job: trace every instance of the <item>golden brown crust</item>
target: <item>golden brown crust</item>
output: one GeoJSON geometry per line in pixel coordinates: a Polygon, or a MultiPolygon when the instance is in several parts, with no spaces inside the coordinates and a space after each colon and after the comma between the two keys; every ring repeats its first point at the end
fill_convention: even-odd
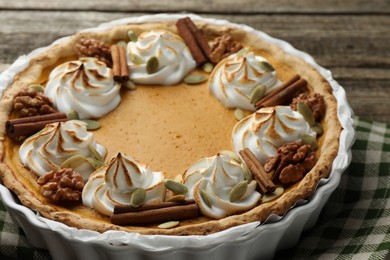
{"type": "MultiPolygon", "coordinates": [[[[37,211],[45,217],[76,227],[94,230],[101,232],[108,230],[123,230],[145,234],[200,235],[212,233],[238,225],[256,221],[264,222],[271,213],[283,215],[300,199],[308,198],[316,188],[320,179],[329,177],[332,163],[337,153],[341,128],[337,115],[337,105],[329,83],[311,66],[299,58],[287,54],[282,49],[239,29],[234,28],[222,27],[206,24],[199,24],[203,31],[209,36],[216,36],[229,32],[235,39],[239,39],[243,44],[260,48],[272,64],[283,64],[292,69],[284,69],[279,73],[282,80],[288,78],[293,73],[297,73],[308,82],[311,91],[321,94],[324,98],[327,110],[322,123],[324,134],[320,137],[318,151],[319,159],[315,166],[302,180],[276,200],[262,204],[247,212],[217,220],[213,220],[203,217],[193,220],[183,221],[180,226],[170,229],[159,229],[154,226],[146,227],[122,227],[111,224],[108,218],[104,217],[90,209],[79,205],[69,208],[62,207],[48,202],[39,192],[35,182],[37,178],[21,166],[17,154],[12,147],[16,145],[5,136],[5,127],[0,127],[0,156],[1,160],[0,169],[1,178],[5,185],[16,194],[24,205],[37,211]],[[14,158],[14,162],[10,163],[8,158],[14,158]]],[[[95,33],[79,33],[64,42],[53,46],[47,51],[32,59],[28,68],[16,76],[14,81],[5,92],[0,104],[0,125],[4,126],[11,112],[13,98],[20,89],[40,80],[41,76],[47,74],[47,68],[52,67],[64,58],[75,55],[73,45],[82,37],[91,37],[110,42],[120,40],[125,38],[129,29],[136,31],[152,29],[157,27],[175,31],[174,23],[165,24],[161,23],[157,24],[149,24],[120,26],[107,32],[95,33]]]]}

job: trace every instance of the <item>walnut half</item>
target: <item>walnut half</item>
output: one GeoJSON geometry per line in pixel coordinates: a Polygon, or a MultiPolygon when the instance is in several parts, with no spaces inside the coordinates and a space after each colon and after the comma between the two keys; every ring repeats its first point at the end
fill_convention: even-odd
{"type": "Polygon", "coordinates": [[[53,108],[53,104],[50,99],[41,93],[30,87],[21,90],[15,97],[13,101],[13,109],[18,112],[20,117],[26,117],[38,115],[43,115],[58,112],[53,108]]]}
{"type": "Polygon", "coordinates": [[[218,62],[232,54],[237,52],[243,48],[244,47],[240,44],[235,42],[231,36],[227,34],[219,37],[215,38],[214,42],[211,47],[211,52],[210,57],[212,62],[214,63],[218,63],[218,62]]]}
{"type": "Polygon", "coordinates": [[[64,168],[59,170],[53,170],[38,178],[37,182],[41,185],[41,193],[46,197],[53,201],[77,201],[81,199],[81,196],[84,185],[83,179],[81,175],[70,168],[64,168]]]}
{"type": "Polygon", "coordinates": [[[264,166],[265,171],[268,173],[275,169],[274,178],[278,178],[281,183],[286,184],[293,183],[298,181],[302,179],[314,166],[316,162],[316,158],[314,149],[310,145],[297,142],[286,144],[278,148],[277,153],[275,156],[269,158],[266,162],[264,166]]]}
{"type": "Polygon", "coordinates": [[[293,99],[290,105],[291,106],[293,110],[297,110],[297,106],[298,102],[304,103],[309,106],[312,111],[316,121],[320,121],[323,117],[325,113],[326,109],[326,106],[323,98],[320,94],[316,93],[312,93],[314,94],[301,94],[293,99]]]}

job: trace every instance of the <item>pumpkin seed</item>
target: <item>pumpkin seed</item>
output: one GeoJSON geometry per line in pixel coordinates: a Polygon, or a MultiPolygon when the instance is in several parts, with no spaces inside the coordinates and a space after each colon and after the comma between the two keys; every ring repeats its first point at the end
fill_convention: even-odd
{"type": "Polygon", "coordinates": [[[304,118],[310,126],[314,126],[315,124],[315,120],[314,115],[312,111],[309,106],[305,103],[302,102],[298,102],[297,105],[297,110],[304,118]]]}
{"type": "Polygon", "coordinates": [[[237,52],[236,51],[236,55],[242,55],[247,54],[245,53],[249,50],[245,48],[243,48],[241,49],[237,52]]]}
{"type": "Polygon", "coordinates": [[[127,47],[127,43],[124,41],[120,41],[116,43],[117,46],[121,46],[121,47],[125,48],[125,51],[127,47]]]}
{"type": "Polygon", "coordinates": [[[142,57],[134,53],[130,52],[129,54],[128,52],[128,57],[130,61],[134,64],[139,65],[144,63],[144,61],[142,57]]]}
{"type": "Polygon", "coordinates": [[[238,108],[236,108],[234,112],[234,114],[235,118],[239,121],[243,119],[245,116],[244,111],[242,109],[238,108]]]}
{"type": "Polygon", "coordinates": [[[186,76],[183,81],[187,84],[192,85],[199,84],[207,80],[207,77],[205,75],[201,74],[193,74],[186,76]]]}
{"type": "Polygon", "coordinates": [[[262,203],[265,203],[275,199],[281,196],[284,192],[284,188],[282,187],[277,187],[274,192],[270,193],[267,193],[263,195],[262,199],[262,203]]]}
{"type": "Polygon", "coordinates": [[[208,62],[206,63],[202,66],[203,71],[207,73],[211,73],[214,68],[214,65],[211,63],[208,62]]]}
{"type": "Polygon", "coordinates": [[[127,81],[123,84],[122,85],[126,88],[130,90],[134,90],[136,89],[136,85],[130,80],[127,81]]]}
{"type": "Polygon", "coordinates": [[[74,169],[77,168],[83,164],[83,163],[88,162],[87,158],[84,156],[80,154],[76,154],[68,158],[60,165],[62,169],[63,168],[70,168],[74,169]]]}
{"type": "Polygon", "coordinates": [[[94,169],[97,169],[105,165],[104,164],[102,161],[92,157],[89,157],[85,159],[87,159],[87,160],[91,165],[94,169]]]}
{"type": "Polygon", "coordinates": [[[87,130],[90,130],[91,131],[99,129],[101,126],[101,124],[97,121],[89,119],[83,119],[85,120],[80,120],[86,123],[87,130]]]}
{"type": "Polygon", "coordinates": [[[164,181],[164,184],[167,189],[175,193],[180,194],[186,194],[188,192],[188,188],[184,185],[181,183],[177,182],[173,180],[168,179],[164,181]]]}
{"type": "Polygon", "coordinates": [[[44,92],[44,88],[40,85],[31,85],[30,88],[31,88],[38,92],[43,93],[44,92]]]}
{"type": "Polygon", "coordinates": [[[148,74],[152,74],[158,71],[159,67],[159,61],[157,57],[156,56],[152,56],[151,59],[150,57],[146,64],[146,70],[148,74]]]}
{"type": "Polygon", "coordinates": [[[79,120],[80,118],[78,112],[74,111],[76,110],[70,109],[72,110],[68,111],[67,115],[67,119],[70,120],[79,120]]]}
{"type": "Polygon", "coordinates": [[[179,225],[179,221],[168,221],[170,222],[166,222],[159,225],[157,227],[161,229],[167,229],[175,227],[179,225]]]}
{"type": "Polygon", "coordinates": [[[318,134],[316,135],[322,135],[324,131],[320,123],[316,122],[314,126],[313,125],[311,129],[315,132],[318,134]]]}
{"type": "Polygon", "coordinates": [[[299,137],[301,137],[302,143],[310,145],[313,149],[317,149],[318,147],[317,141],[316,138],[310,135],[306,134],[303,134],[299,137]]]}
{"type": "Polygon", "coordinates": [[[138,40],[138,34],[131,30],[130,29],[127,33],[128,37],[130,41],[135,42],[138,40]]]}
{"type": "Polygon", "coordinates": [[[238,183],[234,186],[230,192],[229,198],[230,202],[236,202],[240,200],[243,197],[247,190],[248,186],[248,182],[245,180],[238,183]]]}
{"type": "Polygon", "coordinates": [[[142,188],[138,188],[132,193],[131,198],[131,204],[133,207],[137,207],[141,206],[144,202],[146,197],[146,191],[142,188]]]}
{"type": "Polygon", "coordinates": [[[222,155],[227,155],[232,159],[239,163],[241,163],[241,159],[240,158],[237,154],[232,151],[228,150],[223,150],[218,153],[222,155]]]}
{"type": "Polygon", "coordinates": [[[250,183],[253,179],[252,175],[249,169],[245,163],[241,163],[242,172],[245,180],[248,182],[246,183],[250,183]]]}
{"type": "Polygon", "coordinates": [[[183,195],[179,194],[181,195],[176,195],[169,198],[167,201],[170,202],[184,201],[186,199],[185,195],[183,195]]]}
{"type": "Polygon", "coordinates": [[[94,146],[89,145],[89,149],[93,156],[95,158],[100,161],[103,161],[103,159],[99,152],[93,147],[94,146]]]}
{"type": "Polygon", "coordinates": [[[261,84],[261,85],[256,86],[251,93],[250,98],[250,103],[253,104],[260,100],[263,96],[264,97],[266,90],[266,86],[261,84]]]}
{"type": "Polygon", "coordinates": [[[213,207],[212,206],[212,203],[210,198],[208,194],[205,190],[201,189],[200,190],[200,195],[202,199],[209,208],[213,207]]]}
{"type": "Polygon", "coordinates": [[[261,61],[263,62],[260,62],[261,67],[267,72],[270,72],[275,71],[274,67],[269,63],[265,61],[261,61]]]}

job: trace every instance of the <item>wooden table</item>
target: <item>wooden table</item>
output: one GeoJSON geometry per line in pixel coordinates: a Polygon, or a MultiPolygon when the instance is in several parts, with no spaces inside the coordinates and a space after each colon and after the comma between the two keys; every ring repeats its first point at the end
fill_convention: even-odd
{"type": "Polygon", "coordinates": [[[0,71],[4,70],[19,56],[39,47],[48,45],[58,38],[72,34],[79,30],[97,25],[114,19],[145,14],[165,12],[171,13],[182,12],[191,12],[207,17],[227,19],[233,22],[246,24],[281,39],[288,41],[295,47],[312,55],[319,64],[331,70],[336,80],[345,88],[350,103],[356,115],[379,121],[390,123],[390,0],[372,0],[368,1],[354,0],[330,0],[326,1],[304,0],[299,1],[283,0],[276,1],[252,0],[216,0],[212,1],[140,0],[115,1],[91,0],[69,0],[65,1],[55,0],[28,1],[24,0],[0,0],[0,71]]]}

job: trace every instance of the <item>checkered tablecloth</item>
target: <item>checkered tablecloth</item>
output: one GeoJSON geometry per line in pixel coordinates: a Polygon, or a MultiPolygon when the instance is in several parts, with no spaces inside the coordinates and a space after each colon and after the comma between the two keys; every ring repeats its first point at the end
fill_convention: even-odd
{"type": "MultiPolygon", "coordinates": [[[[318,222],[315,227],[303,233],[298,245],[294,248],[277,253],[274,259],[359,259],[384,260],[390,249],[390,130],[386,124],[365,120],[361,118],[355,118],[356,140],[352,150],[353,157],[351,165],[343,175],[339,186],[330,198],[319,218],[318,222]]],[[[48,252],[41,249],[36,249],[29,245],[22,231],[14,225],[2,204],[0,202],[0,259],[50,259],[48,252]]]]}

